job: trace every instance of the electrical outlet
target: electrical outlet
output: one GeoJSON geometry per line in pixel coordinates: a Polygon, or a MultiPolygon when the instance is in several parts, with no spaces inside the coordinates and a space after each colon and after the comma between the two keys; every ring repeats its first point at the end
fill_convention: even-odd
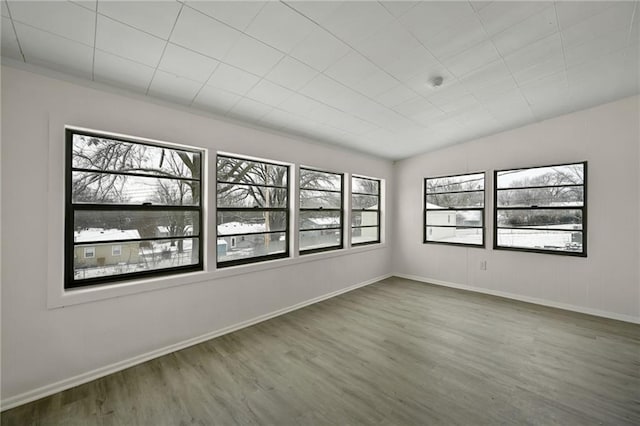
{"type": "Polygon", "coordinates": [[[487,261],[485,260],[480,262],[480,270],[486,271],[487,269],[487,261]]]}

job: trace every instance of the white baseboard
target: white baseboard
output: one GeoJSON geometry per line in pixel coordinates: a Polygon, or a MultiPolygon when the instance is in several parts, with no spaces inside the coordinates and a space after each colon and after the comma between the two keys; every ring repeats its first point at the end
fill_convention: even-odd
{"type": "Polygon", "coordinates": [[[616,320],[632,323],[640,324],[640,317],[637,317],[605,311],[547,300],[500,291],[476,287],[439,280],[419,276],[400,273],[394,273],[393,276],[427,283],[442,286],[501,297],[565,310],[616,320]]]}
{"type": "Polygon", "coordinates": [[[143,354],[99,368],[14,396],[4,399],[0,402],[1,412],[18,406],[91,381],[165,355],[203,342],[256,324],[307,306],[374,283],[392,276],[392,274],[387,274],[330,293],[313,298],[279,310],[269,313],[199,336],[143,354]]]}

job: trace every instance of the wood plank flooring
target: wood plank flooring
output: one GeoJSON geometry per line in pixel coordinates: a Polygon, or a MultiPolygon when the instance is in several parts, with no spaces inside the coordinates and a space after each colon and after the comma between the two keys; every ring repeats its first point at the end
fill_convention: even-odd
{"type": "Polygon", "coordinates": [[[492,424],[640,425],[640,326],[396,278],[391,278],[242,330],[157,359],[55,395],[2,413],[2,425],[335,425],[492,424]]]}

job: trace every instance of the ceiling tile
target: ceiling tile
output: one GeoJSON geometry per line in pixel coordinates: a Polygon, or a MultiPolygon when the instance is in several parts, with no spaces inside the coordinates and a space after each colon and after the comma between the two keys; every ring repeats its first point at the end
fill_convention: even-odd
{"type": "Polygon", "coordinates": [[[451,27],[459,28],[459,25],[467,18],[473,17],[474,11],[469,2],[440,2],[422,2],[411,10],[411,12],[400,17],[400,22],[416,36],[419,40],[426,40],[451,27]]]}
{"type": "Polygon", "coordinates": [[[303,63],[286,55],[266,76],[267,79],[282,86],[287,87],[293,90],[298,90],[314,78],[319,72],[303,63]]]}
{"type": "Polygon", "coordinates": [[[404,14],[408,12],[414,7],[420,3],[419,1],[407,1],[400,0],[396,1],[384,1],[380,2],[385,9],[391,14],[397,18],[404,14]]]}
{"type": "Polygon", "coordinates": [[[46,67],[62,72],[88,79],[91,79],[93,63],[93,49],[83,44],[43,31],[16,22],[15,27],[26,62],[46,67]]]}
{"type": "Polygon", "coordinates": [[[201,88],[202,84],[189,79],[159,70],[157,69],[149,88],[148,95],[186,105],[190,105],[194,98],[201,88]]]}
{"type": "Polygon", "coordinates": [[[463,76],[500,58],[492,42],[483,42],[461,53],[451,57],[442,59],[443,64],[455,75],[459,77],[463,76]]]}
{"type": "Polygon", "coordinates": [[[531,44],[505,57],[505,61],[518,83],[523,83],[557,73],[563,69],[565,65],[565,61],[561,38],[559,32],[531,44]]]}
{"type": "Polygon", "coordinates": [[[457,100],[469,95],[469,91],[466,86],[465,86],[459,82],[453,82],[443,86],[433,91],[431,95],[428,98],[429,102],[434,105],[438,107],[442,107],[444,105],[449,104],[457,100]]]}
{"type": "Polygon", "coordinates": [[[161,57],[166,42],[161,39],[130,27],[103,16],[99,15],[97,19],[96,44],[96,48],[103,50],[116,55],[155,67],[158,63],[161,57]]]}
{"type": "Polygon", "coordinates": [[[0,3],[1,16],[9,18],[10,16],[10,14],[7,5],[6,0],[1,0],[0,3]]]}
{"type": "Polygon", "coordinates": [[[197,95],[192,105],[194,107],[219,114],[228,112],[241,98],[241,96],[219,88],[205,85],[197,95]]]}
{"type": "Polygon", "coordinates": [[[305,96],[298,93],[294,93],[280,104],[278,108],[286,111],[299,114],[308,117],[313,114],[314,111],[322,109],[326,106],[325,105],[315,100],[305,96]]]}
{"type": "Polygon", "coordinates": [[[169,36],[174,25],[179,12],[181,8],[181,4],[177,2],[161,1],[100,1],[98,4],[98,13],[105,15],[109,17],[166,40],[169,36]]]}
{"type": "Polygon", "coordinates": [[[242,98],[239,102],[234,105],[227,114],[229,116],[240,118],[251,121],[257,121],[274,108],[272,106],[247,98],[242,98]]]}
{"type": "Polygon", "coordinates": [[[398,80],[392,77],[388,74],[377,69],[373,74],[363,78],[350,86],[355,90],[369,97],[375,97],[398,85],[398,80]]]}
{"type": "Polygon", "coordinates": [[[247,27],[266,3],[262,1],[239,1],[186,1],[186,5],[220,21],[225,23],[242,31],[247,27]]]}
{"type": "Polygon", "coordinates": [[[96,12],[97,8],[97,0],[74,0],[70,2],[73,3],[77,5],[85,8],[93,12],[96,12]]]}
{"type": "Polygon", "coordinates": [[[487,32],[491,36],[497,34],[505,30],[550,6],[551,2],[541,1],[495,1],[478,11],[479,16],[482,21],[487,32]]]}
{"type": "Polygon", "coordinates": [[[291,56],[310,66],[319,71],[323,71],[341,57],[345,55],[350,49],[342,42],[337,39],[322,28],[317,28],[309,34],[309,36],[299,43],[290,53],[291,56]]]}
{"type": "Polygon", "coordinates": [[[401,84],[397,84],[397,85],[386,91],[380,94],[375,97],[376,101],[388,107],[393,107],[399,104],[408,100],[416,97],[417,95],[414,91],[401,84]]]}
{"type": "Polygon", "coordinates": [[[630,28],[634,7],[634,3],[616,3],[615,5],[606,9],[602,12],[576,24],[562,31],[562,38],[565,49],[569,50],[586,43],[593,42],[614,32],[630,28]]]}
{"type": "Polygon", "coordinates": [[[607,8],[603,11],[570,27],[563,30],[562,35],[565,48],[570,49],[576,46],[601,37],[612,32],[625,28],[629,29],[634,10],[635,2],[617,2],[611,7],[607,8]]]}
{"type": "Polygon", "coordinates": [[[377,63],[386,71],[402,82],[408,82],[414,79],[418,79],[421,85],[429,79],[438,75],[444,75],[444,66],[422,46],[418,48],[401,54],[389,61],[384,63],[377,63]]]}
{"type": "Polygon", "coordinates": [[[488,39],[485,31],[481,23],[476,15],[471,15],[458,20],[453,24],[444,28],[443,30],[421,40],[430,52],[437,57],[452,56],[468,49],[479,43],[488,39]]]}
{"type": "Polygon", "coordinates": [[[391,108],[398,113],[404,116],[408,117],[412,117],[425,112],[430,112],[438,110],[434,105],[427,100],[419,96],[413,98],[403,102],[391,108]]]}
{"type": "Polygon", "coordinates": [[[601,12],[616,4],[612,1],[561,1],[555,3],[560,28],[563,30],[575,24],[601,12]]]}
{"type": "Polygon", "coordinates": [[[484,8],[488,6],[493,2],[491,1],[469,1],[469,2],[475,11],[478,12],[484,8]]]}
{"type": "Polygon", "coordinates": [[[357,83],[361,80],[369,77],[377,72],[378,68],[356,51],[351,51],[337,61],[325,70],[323,73],[346,85],[351,86],[357,83]]]}
{"type": "Polygon", "coordinates": [[[560,98],[566,98],[568,95],[568,82],[566,73],[564,71],[536,80],[523,84],[520,88],[522,93],[525,97],[530,105],[538,107],[541,104],[545,104],[552,100],[560,98]]]}
{"type": "Polygon", "coordinates": [[[240,32],[212,18],[190,8],[185,7],[181,12],[170,39],[172,42],[179,45],[216,59],[220,59],[224,57],[229,50],[240,36],[240,32]]]}
{"type": "Polygon", "coordinates": [[[10,19],[3,16],[2,18],[1,33],[1,55],[4,57],[10,58],[22,61],[23,60],[15,33],[10,19]]]}
{"type": "Polygon", "coordinates": [[[514,52],[519,49],[558,31],[555,8],[551,6],[502,32],[492,37],[493,42],[498,51],[504,56],[514,52]]]}
{"type": "Polygon", "coordinates": [[[260,79],[260,77],[234,67],[221,63],[211,76],[207,83],[207,85],[227,90],[236,94],[243,95],[257,83],[260,79]]]}
{"type": "Polygon", "coordinates": [[[471,73],[467,75],[460,80],[461,84],[480,102],[486,102],[504,93],[517,88],[518,86],[513,76],[505,64],[503,60],[498,60],[471,73]]]}
{"type": "Polygon", "coordinates": [[[257,75],[264,76],[284,57],[283,53],[263,43],[245,35],[241,35],[237,41],[224,58],[224,62],[242,69],[257,75]]]}
{"type": "Polygon", "coordinates": [[[340,6],[328,16],[319,21],[321,25],[342,40],[348,43],[356,42],[372,35],[381,27],[391,22],[394,18],[379,2],[342,2],[340,6]]]}
{"type": "Polygon", "coordinates": [[[207,81],[219,63],[218,61],[179,46],[169,43],[166,47],[158,68],[164,71],[188,78],[195,81],[202,83],[207,81]]]}
{"type": "Polygon", "coordinates": [[[24,23],[45,31],[91,46],[94,44],[95,26],[95,14],[85,8],[69,2],[53,1],[10,1],[9,7],[13,21],[24,23]]]}
{"type": "Polygon", "coordinates": [[[286,88],[270,82],[266,80],[262,80],[252,88],[245,96],[249,98],[273,106],[277,106],[295,93],[286,88]]]}
{"type": "Polygon", "coordinates": [[[146,93],[154,73],[154,68],[132,61],[98,50],[95,51],[94,80],[96,81],[139,92],[146,93]]]}
{"type": "Polygon", "coordinates": [[[352,44],[354,48],[364,56],[370,59],[380,65],[393,62],[396,58],[414,51],[419,48],[424,49],[420,42],[408,31],[397,22],[391,22],[390,24],[383,27],[371,36],[352,44]]]}
{"type": "Polygon", "coordinates": [[[573,67],[600,57],[623,49],[627,46],[629,31],[626,27],[621,29],[607,34],[595,39],[591,39],[584,43],[570,47],[565,50],[566,63],[568,68],[573,67]]]}
{"type": "Polygon", "coordinates": [[[314,99],[326,104],[331,105],[339,109],[351,108],[358,103],[357,92],[348,89],[341,84],[322,74],[319,75],[302,88],[299,92],[314,99]]]}
{"type": "Polygon", "coordinates": [[[316,24],[304,17],[281,2],[268,2],[262,9],[244,32],[284,52],[290,52],[298,42],[306,37],[316,28],[316,24]]]}

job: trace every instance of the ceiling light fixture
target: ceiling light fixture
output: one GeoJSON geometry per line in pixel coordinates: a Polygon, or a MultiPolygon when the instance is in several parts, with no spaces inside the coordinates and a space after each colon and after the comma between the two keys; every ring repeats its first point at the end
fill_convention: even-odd
{"type": "Polygon", "coordinates": [[[431,79],[431,83],[432,87],[437,88],[439,88],[443,83],[443,77],[441,76],[437,76],[431,79]]]}

